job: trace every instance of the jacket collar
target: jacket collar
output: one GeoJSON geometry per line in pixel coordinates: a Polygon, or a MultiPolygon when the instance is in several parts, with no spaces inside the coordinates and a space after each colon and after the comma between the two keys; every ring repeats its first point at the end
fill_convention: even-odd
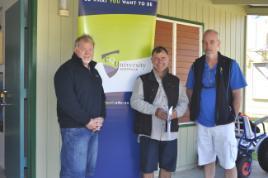
{"type": "MultiPolygon", "coordinates": [[[[82,59],[75,54],[77,53],[73,53],[72,58],[75,62],[80,64],[83,65],[82,59]]],[[[96,68],[95,67],[97,63],[98,62],[93,61],[92,59],[89,64],[90,69],[96,68]]]]}
{"type": "MultiPolygon", "coordinates": [[[[219,51],[218,54],[217,59],[219,63],[219,59],[220,61],[223,57],[223,56],[219,51]]],[[[201,59],[205,60],[206,59],[206,55],[204,54],[205,55],[201,56],[201,59]]]]}

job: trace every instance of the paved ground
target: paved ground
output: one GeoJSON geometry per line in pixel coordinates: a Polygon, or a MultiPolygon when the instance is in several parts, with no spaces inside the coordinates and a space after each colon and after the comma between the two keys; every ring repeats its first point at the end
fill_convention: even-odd
{"type": "MultiPolygon", "coordinates": [[[[178,172],[173,174],[172,178],[203,178],[203,170],[200,168],[194,168],[194,169],[178,172]]],[[[266,178],[268,177],[268,173],[264,172],[260,167],[257,161],[254,161],[253,164],[253,171],[250,177],[248,178],[266,178]]],[[[224,178],[223,173],[223,169],[222,169],[219,167],[217,167],[216,173],[216,177],[214,178],[224,178]]],[[[5,178],[4,174],[2,169],[0,167],[0,178],[5,178]]]]}
{"type": "MultiPolygon", "coordinates": [[[[184,171],[176,173],[171,177],[173,178],[203,178],[203,170],[200,168],[195,168],[193,169],[184,171]]],[[[267,173],[261,169],[257,161],[254,161],[253,164],[253,168],[251,176],[248,178],[266,178],[268,177],[268,173],[267,173]]],[[[224,173],[222,168],[218,167],[217,168],[216,173],[216,177],[214,178],[224,178],[224,173]]]]}
{"type": "MultiPolygon", "coordinates": [[[[194,168],[194,169],[178,172],[173,174],[172,178],[203,178],[203,170],[200,168],[194,168]]],[[[248,178],[268,178],[268,173],[262,170],[257,161],[254,161],[253,164],[253,171],[250,177],[248,178]]],[[[217,167],[216,173],[216,177],[214,178],[224,178],[224,174],[223,169],[222,169],[219,167],[217,167]]],[[[0,178],[6,178],[4,175],[3,169],[0,166],[0,178]]],[[[268,130],[268,123],[265,123],[266,129],[267,132],[268,130]]]]}
{"type": "Polygon", "coordinates": [[[5,178],[3,169],[0,167],[0,178],[5,178]]]}

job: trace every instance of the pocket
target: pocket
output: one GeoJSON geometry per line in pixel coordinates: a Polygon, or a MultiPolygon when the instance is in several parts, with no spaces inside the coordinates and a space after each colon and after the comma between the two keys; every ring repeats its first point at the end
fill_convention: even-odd
{"type": "Polygon", "coordinates": [[[238,149],[238,145],[235,143],[234,142],[230,142],[229,145],[230,156],[231,160],[235,162],[237,158],[238,149]]]}

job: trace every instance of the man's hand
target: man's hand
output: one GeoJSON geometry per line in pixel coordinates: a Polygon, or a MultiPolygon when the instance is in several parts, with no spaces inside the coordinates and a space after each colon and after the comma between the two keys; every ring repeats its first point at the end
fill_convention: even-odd
{"type": "Polygon", "coordinates": [[[86,126],[89,130],[94,131],[92,132],[98,131],[100,130],[103,124],[103,120],[105,120],[101,117],[98,117],[94,118],[90,119],[90,120],[86,126]]]}
{"type": "Polygon", "coordinates": [[[104,119],[102,117],[98,117],[93,119],[96,120],[97,123],[95,124],[97,124],[96,129],[98,132],[100,130],[103,125],[103,123],[104,119]]]}
{"type": "Polygon", "coordinates": [[[171,117],[171,119],[177,119],[177,113],[176,109],[173,109],[171,117]]]}
{"type": "Polygon", "coordinates": [[[168,116],[166,111],[165,110],[161,108],[157,108],[156,113],[155,111],[155,116],[163,120],[167,120],[167,116],[168,116]]]}
{"type": "Polygon", "coordinates": [[[96,131],[97,123],[97,121],[93,119],[90,119],[90,120],[86,126],[88,129],[94,132],[96,131]]]}

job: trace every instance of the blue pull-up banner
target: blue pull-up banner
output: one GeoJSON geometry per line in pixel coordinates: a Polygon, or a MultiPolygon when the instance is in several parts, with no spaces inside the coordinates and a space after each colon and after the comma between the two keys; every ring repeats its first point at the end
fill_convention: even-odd
{"type": "Polygon", "coordinates": [[[137,76],[150,71],[152,67],[150,57],[154,42],[157,4],[156,0],[80,0],[79,5],[78,30],[78,35],[89,34],[95,39],[95,51],[94,60],[98,62],[97,68],[102,78],[104,89],[106,94],[107,116],[103,128],[100,132],[99,149],[95,178],[140,178],[139,167],[139,147],[137,141],[137,137],[133,131],[133,125],[134,117],[129,102],[134,82],[137,76]]]}

